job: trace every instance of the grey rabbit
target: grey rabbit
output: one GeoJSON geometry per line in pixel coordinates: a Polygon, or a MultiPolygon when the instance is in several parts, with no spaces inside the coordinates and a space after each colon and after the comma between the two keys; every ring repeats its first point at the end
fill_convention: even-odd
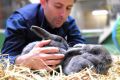
{"type": "MultiPolygon", "coordinates": [[[[78,72],[86,67],[90,67],[93,66],[96,70],[97,73],[102,73],[100,74],[106,73],[110,66],[111,62],[112,62],[111,57],[108,51],[104,48],[103,47],[103,46],[94,45],[82,44],[78,44],[73,47],[70,48],[66,41],[67,40],[65,40],[61,37],[57,35],[52,34],[41,28],[36,26],[32,26],[31,29],[34,33],[40,37],[41,37],[46,40],[46,39],[50,39],[52,40],[49,45],[46,46],[52,46],[59,47],[60,51],[61,54],[65,54],[65,58],[64,59],[61,63],[63,71],[66,75],[73,73],[78,72]]],[[[27,54],[35,45],[38,41],[34,42],[33,42],[29,44],[23,49],[22,54],[23,56],[23,54],[27,54]]]]}
{"type": "MultiPolygon", "coordinates": [[[[41,28],[37,26],[31,26],[30,30],[34,32],[36,35],[45,40],[51,39],[51,42],[46,46],[50,46],[59,47],[60,53],[64,54],[69,47],[69,46],[66,41],[67,40],[65,40],[60,36],[52,34],[41,28]]],[[[38,41],[33,42],[29,43],[24,49],[23,48],[22,55],[25,54],[29,53],[30,50],[34,47],[37,42],[38,44],[38,41]]]]}
{"type": "Polygon", "coordinates": [[[105,48],[101,45],[85,44],[78,44],[73,47],[74,48],[69,49],[66,53],[66,57],[64,58],[62,66],[63,66],[63,72],[68,75],[69,74],[78,72],[83,69],[87,67],[91,68],[92,66],[93,68],[96,72],[97,73],[102,74],[106,74],[108,71],[111,65],[112,61],[111,55],[110,54],[107,50],[106,48],[105,48]]]}

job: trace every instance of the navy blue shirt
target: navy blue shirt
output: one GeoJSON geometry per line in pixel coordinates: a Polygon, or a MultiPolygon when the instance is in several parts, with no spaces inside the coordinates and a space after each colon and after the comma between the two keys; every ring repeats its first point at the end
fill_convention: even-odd
{"type": "Polygon", "coordinates": [[[35,41],[41,40],[41,38],[40,38],[34,34],[34,33],[30,31],[30,27],[33,25],[39,26],[43,28],[49,32],[53,34],[55,34],[61,36],[65,39],[66,39],[69,45],[72,46],[79,43],[83,43],[84,41],[84,39],[82,37],[78,27],[76,26],[75,21],[72,17],[69,16],[66,21],[60,28],[52,29],[50,25],[47,21],[45,17],[44,16],[44,12],[40,4],[30,4],[22,8],[15,11],[8,19],[6,23],[5,35],[5,39],[2,50],[2,54],[9,54],[11,64],[12,63],[14,63],[16,57],[21,54],[22,49],[29,43],[35,41]]]}

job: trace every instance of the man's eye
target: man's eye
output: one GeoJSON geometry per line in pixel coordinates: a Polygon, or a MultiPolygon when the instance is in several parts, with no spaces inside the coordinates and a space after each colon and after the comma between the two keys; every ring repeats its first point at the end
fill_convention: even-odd
{"type": "Polygon", "coordinates": [[[60,6],[54,6],[59,9],[62,7],[60,6]]]}
{"type": "Polygon", "coordinates": [[[67,10],[71,10],[71,8],[67,8],[67,10]]]}

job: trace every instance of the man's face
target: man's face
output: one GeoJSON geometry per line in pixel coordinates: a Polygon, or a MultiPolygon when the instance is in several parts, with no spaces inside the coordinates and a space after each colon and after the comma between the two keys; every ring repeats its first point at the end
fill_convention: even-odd
{"type": "Polygon", "coordinates": [[[66,19],[70,13],[72,7],[74,3],[74,0],[44,0],[43,3],[41,2],[42,5],[44,10],[45,16],[48,21],[53,28],[57,28],[61,27],[66,20],[66,19]]]}

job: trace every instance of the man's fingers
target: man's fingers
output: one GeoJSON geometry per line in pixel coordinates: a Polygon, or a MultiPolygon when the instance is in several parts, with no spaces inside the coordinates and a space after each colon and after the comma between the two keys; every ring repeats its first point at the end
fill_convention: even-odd
{"type": "Polygon", "coordinates": [[[61,62],[61,60],[50,60],[46,61],[48,60],[45,61],[41,60],[41,63],[35,65],[38,65],[33,69],[46,69],[48,71],[52,71],[57,67],[55,66],[61,62]],[[42,63],[42,67],[41,65],[42,63]]]}
{"type": "Polygon", "coordinates": [[[47,60],[44,62],[48,65],[53,65],[53,66],[57,65],[62,61],[60,60],[47,60]]]}
{"type": "Polygon", "coordinates": [[[45,53],[43,54],[47,54],[51,53],[49,54],[54,53],[58,53],[59,51],[60,50],[56,47],[44,47],[42,48],[39,47],[35,48],[29,52],[36,54],[34,53],[39,54],[45,53]]]}
{"type": "Polygon", "coordinates": [[[42,47],[49,44],[51,40],[44,40],[39,42],[34,46],[37,47],[42,47]]]}
{"type": "Polygon", "coordinates": [[[47,60],[56,60],[63,59],[64,58],[64,54],[40,54],[38,55],[42,58],[40,59],[47,60]]]}
{"type": "Polygon", "coordinates": [[[55,53],[59,52],[59,49],[56,47],[46,47],[42,48],[38,51],[41,53],[55,53]]]}

